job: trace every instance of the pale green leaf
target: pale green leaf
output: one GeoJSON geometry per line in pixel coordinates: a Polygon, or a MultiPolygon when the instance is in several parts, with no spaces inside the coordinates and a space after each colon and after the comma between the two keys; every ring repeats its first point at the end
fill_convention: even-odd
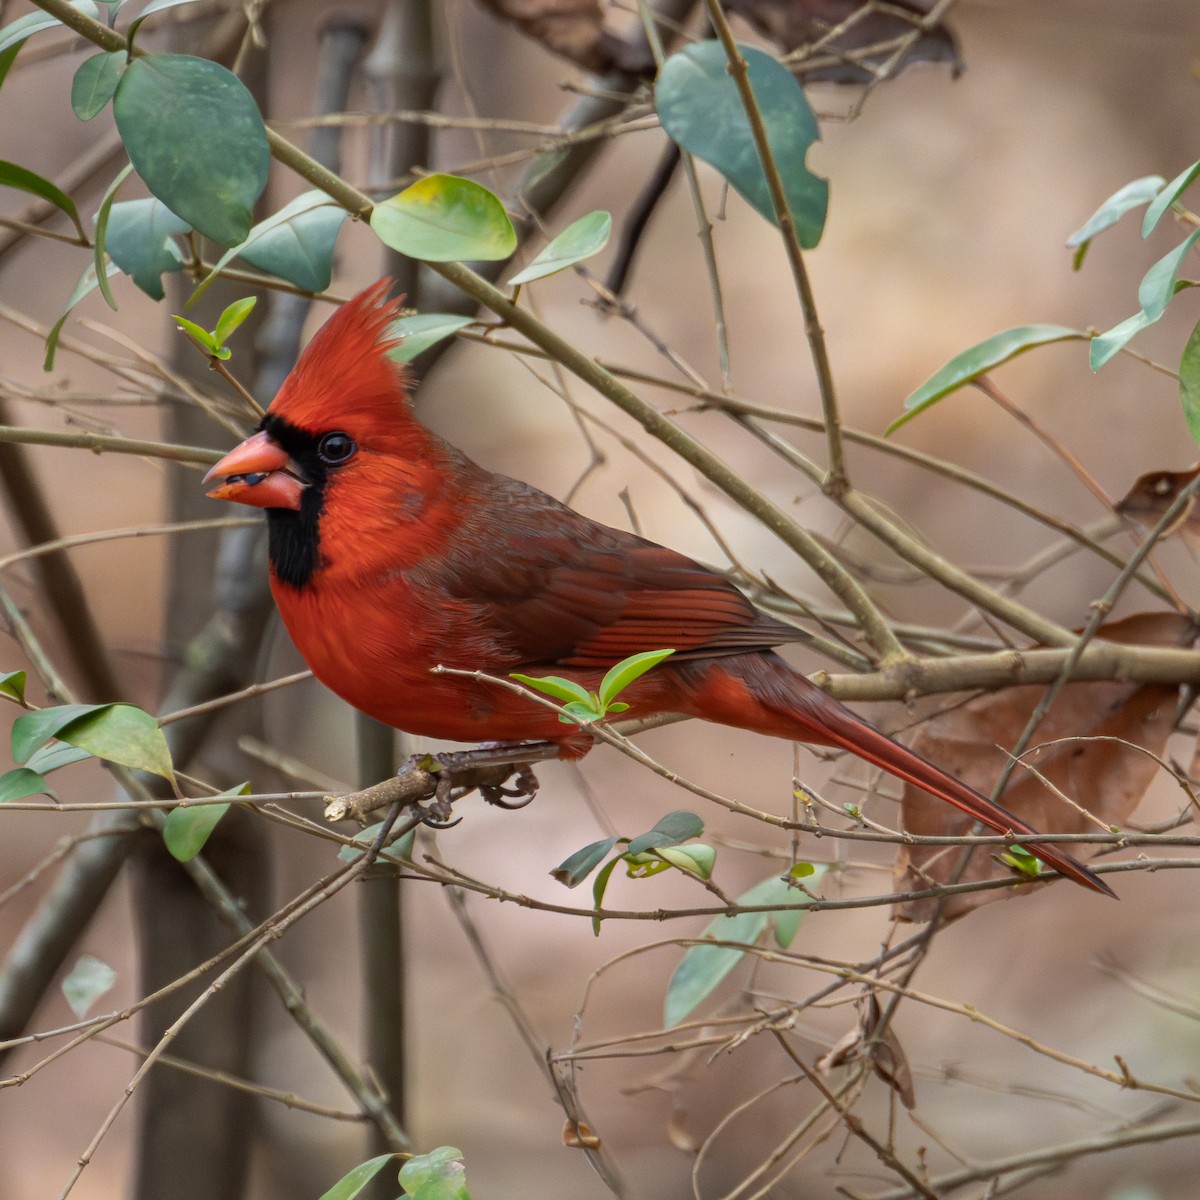
{"type": "Polygon", "coordinates": [[[399,1173],[399,1180],[409,1200],[470,1200],[465,1181],[465,1167],[462,1161],[462,1151],[450,1146],[442,1146],[424,1155],[417,1155],[405,1161],[399,1173]]]}
{"type": "Polygon", "coordinates": [[[1198,323],[1189,337],[1182,354],[1179,369],[1181,400],[1186,421],[1194,440],[1200,443],[1200,323],[1198,323]]]}
{"type": "Polygon", "coordinates": [[[1098,234],[1117,223],[1126,212],[1152,201],[1162,188],[1165,182],[1161,176],[1153,175],[1133,180],[1105,200],[1085,223],[1073,232],[1066,241],[1067,248],[1077,248],[1083,246],[1098,234]]]}
{"type": "MultiPolygon", "coordinates": [[[[88,264],[72,292],[61,314],[49,331],[46,341],[46,349],[42,368],[48,372],[53,369],[59,337],[68,317],[74,309],[82,300],[99,286],[94,260],[88,264]]],[[[108,262],[103,273],[109,279],[120,270],[116,263],[108,262]]]]}
{"type": "Polygon", "coordinates": [[[28,767],[16,767],[0,775],[0,803],[22,799],[37,794],[53,795],[42,774],[28,767]]]}
{"type": "Polygon", "coordinates": [[[418,181],[405,190],[375,206],[370,217],[371,228],[385,245],[412,258],[429,261],[500,260],[510,256],[517,244],[516,233],[499,199],[487,189],[470,180],[447,174],[434,174],[418,181]]]}
{"type": "Polygon", "coordinates": [[[556,676],[532,677],[517,673],[511,673],[510,677],[527,687],[562,701],[569,701],[589,705],[591,698],[586,688],[571,680],[556,676]]]}
{"type": "Polygon", "coordinates": [[[25,701],[25,691],[27,676],[25,670],[19,670],[0,674],[0,696],[5,696],[23,705],[25,701]]]}
{"type": "Polygon", "coordinates": [[[180,862],[187,862],[199,854],[219,822],[231,806],[230,802],[218,802],[222,796],[232,798],[249,794],[249,784],[245,783],[225,791],[205,802],[175,807],[168,813],[163,826],[163,840],[170,854],[180,862]]]}
{"type": "Polygon", "coordinates": [[[99,707],[92,712],[80,716],[56,732],[59,740],[87,751],[96,757],[137,770],[143,770],[169,779],[173,779],[173,768],[169,749],[164,734],[153,716],[134,706],[126,704],[113,704],[99,707]]]}
{"type": "Polygon", "coordinates": [[[1183,171],[1162,189],[1150,205],[1144,217],[1142,232],[1142,237],[1148,237],[1161,219],[1179,197],[1200,175],[1200,160],[1183,171]]]}
{"type": "Polygon", "coordinates": [[[626,658],[612,667],[605,675],[599,687],[598,694],[602,707],[607,708],[612,700],[630,684],[674,653],[674,649],[663,649],[638,653],[626,658]]]}
{"type": "Polygon", "coordinates": [[[132,164],[127,164],[118,174],[103,195],[95,220],[95,230],[93,242],[94,262],[98,286],[107,304],[115,311],[117,305],[107,281],[108,275],[105,257],[106,253],[107,232],[111,209],[117,193],[122,184],[132,171],[132,164]]]}
{"type": "Polygon", "coordinates": [[[621,839],[612,837],[594,842],[582,848],[571,855],[558,866],[550,871],[550,875],[568,888],[574,888],[580,883],[597,867],[621,839]]]}
{"type": "Polygon", "coordinates": [[[1125,346],[1136,334],[1154,322],[1155,318],[1151,318],[1144,311],[1139,311],[1110,329],[1092,338],[1089,348],[1089,365],[1093,371],[1097,371],[1125,346]]]}
{"type": "MultiPolygon", "coordinates": [[[[60,24],[57,18],[39,10],[22,16],[0,29],[0,52],[21,44],[31,35],[54,27],[60,24]]],[[[99,10],[91,0],[72,0],[72,6],[94,19],[99,18],[99,10]]]]}
{"type": "Polygon", "coordinates": [[[1177,276],[1188,253],[1200,237],[1200,229],[1196,229],[1181,243],[1152,266],[1146,273],[1139,286],[1138,298],[1143,311],[1151,321],[1157,320],[1164,312],[1175,292],[1177,276]]]}
{"type": "Polygon", "coordinates": [[[389,335],[402,340],[387,353],[397,362],[410,362],[427,349],[461,329],[474,323],[475,318],[451,314],[433,313],[424,313],[400,318],[390,328],[389,335]]]}
{"type": "Polygon", "coordinates": [[[78,1019],[82,1020],[96,1001],[113,987],[117,978],[116,972],[109,965],[89,954],[85,954],[78,959],[62,983],[62,991],[72,1011],[78,1019]]]}
{"type": "Polygon", "coordinates": [[[1080,331],[1056,325],[1040,324],[1012,328],[993,335],[955,356],[904,401],[904,414],[892,422],[884,433],[888,435],[942,398],[994,368],[1037,346],[1069,340],[1084,340],[1087,335],[1080,331]]]}
{"type": "Polygon", "coordinates": [[[109,706],[103,705],[74,704],[49,707],[23,714],[14,721],[11,732],[12,757],[18,762],[24,762],[40,747],[57,735],[60,730],[82,716],[86,716],[109,706]]]}
{"type": "Polygon", "coordinates": [[[129,275],[140,289],[155,300],[162,300],[165,294],[161,279],[162,273],[180,271],[185,260],[174,238],[190,231],[191,227],[157,199],[150,197],[113,204],[109,214],[106,249],[110,257],[125,274],[129,275]]]}
{"type": "Polygon", "coordinates": [[[509,286],[517,286],[557,273],[591,257],[603,249],[610,237],[612,220],[608,212],[598,210],[588,214],[574,222],[555,238],[523,269],[507,281],[509,286]]]}
{"type": "Polygon", "coordinates": [[[394,1163],[396,1156],[389,1153],[371,1159],[355,1167],[321,1196],[319,1200],[355,1200],[372,1179],[390,1163],[394,1163]]]}

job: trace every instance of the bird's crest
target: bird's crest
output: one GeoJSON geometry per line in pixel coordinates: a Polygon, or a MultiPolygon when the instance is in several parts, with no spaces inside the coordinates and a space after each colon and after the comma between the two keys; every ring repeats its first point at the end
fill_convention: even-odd
{"type": "Polygon", "coordinates": [[[399,316],[400,299],[386,299],[391,280],[384,277],[346,302],[315,334],[270,405],[270,411],[302,429],[317,431],[356,415],[386,425],[403,418],[408,412],[408,372],[388,354],[401,340],[392,327],[399,316]]]}

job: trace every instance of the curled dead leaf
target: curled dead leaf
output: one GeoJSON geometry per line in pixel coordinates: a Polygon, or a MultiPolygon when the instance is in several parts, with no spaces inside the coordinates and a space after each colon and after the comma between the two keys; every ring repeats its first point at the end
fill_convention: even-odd
{"type": "Polygon", "coordinates": [[[904,1105],[910,1111],[916,1107],[916,1101],[911,1070],[898,1039],[890,1025],[880,1031],[881,1009],[876,997],[872,991],[859,1004],[859,1022],[816,1062],[816,1069],[823,1074],[856,1060],[864,1054],[869,1055],[873,1071],[893,1090],[904,1105]]]}
{"type": "Polygon", "coordinates": [[[887,65],[892,75],[917,62],[947,62],[956,77],[963,69],[956,38],[943,22],[922,31],[918,24],[933,9],[933,0],[904,0],[884,6],[864,0],[727,0],[726,8],[737,13],[764,35],[791,52],[810,46],[813,53],[795,65],[805,82],[829,82],[861,85],[872,81],[874,71],[887,65]],[[901,52],[902,39],[911,41],[901,52]]]}
{"type": "MultiPolygon", "coordinates": [[[[1124,497],[1114,505],[1115,512],[1146,530],[1156,525],[1184,488],[1200,475],[1200,464],[1183,471],[1155,471],[1144,474],[1138,478],[1124,497]]],[[[1172,522],[1159,537],[1165,538],[1180,532],[1187,541],[1200,545],[1200,514],[1193,494],[1172,522]]]]}
{"type": "Polygon", "coordinates": [[[567,1148],[591,1150],[599,1150],[601,1145],[601,1139],[592,1132],[586,1123],[568,1118],[564,1125],[562,1136],[563,1145],[567,1148]]]}
{"type": "MultiPolygon", "coordinates": [[[[1065,686],[1039,726],[1035,741],[1040,748],[1025,757],[1032,770],[1017,766],[999,802],[1023,820],[1045,833],[1079,833],[1126,822],[1160,767],[1151,755],[1161,756],[1174,724],[1177,690],[1173,685],[1086,681],[1065,686]]],[[[1009,758],[1002,748],[1015,745],[1045,690],[1042,686],[1020,686],[974,698],[927,721],[912,741],[913,749],[988,796],[1009,758]]],[[[898,865],[903,891],[958,879],[969,882],[1012,876],[1011,869],[999,862],[992,846],[972,850],[964,872],[958,873],[962,850],[958,846],[910,846],[902,852],[898,865]]],[[[1124,644],[1183,645],[1196,633],[1188,619],[1173,613],[1147,613],[1103,625],[1099,637],[1124,644]]],[[[912,786],[904,787],[901,826],[910,833],[928,836],[959,836],[971,833],[972,819],[912,786]]],[[[950,919],[1010,893],[996,890],[958,895],[947,901],[944,915],[950,919]]],[[[928,920],[937,901],[925,900],[897,906],[896,916],[908,920],[928,920]]]]}

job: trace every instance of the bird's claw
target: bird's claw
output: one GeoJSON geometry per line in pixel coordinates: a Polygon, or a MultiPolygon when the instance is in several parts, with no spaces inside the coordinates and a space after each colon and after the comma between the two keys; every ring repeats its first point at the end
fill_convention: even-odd
{"type": "Polygon", "coordinates": [[[517,767],[515,783],[510,787],[499,785],[481,785],[479,789],[481,796],[487,803],[505,810],[512,811],[525,807],[534,799],[538,789],[538,782],[530,764],[521,764],[517,767]]]}
{"type": "Polygon", "coordinates": [[[452,772],[440,759],[434,758],[439,768],[433,800],[424,812],[423,823],[429,828],[439,830],[450,829],[461,822],[461,817],[452,819],[452,801],[453,777],[452,772]]]}

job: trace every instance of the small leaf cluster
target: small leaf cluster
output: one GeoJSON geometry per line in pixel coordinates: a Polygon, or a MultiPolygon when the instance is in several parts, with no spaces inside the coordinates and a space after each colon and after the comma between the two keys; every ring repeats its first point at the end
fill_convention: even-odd
{"type": "MultiPolygon", "coordinates": [[[[465,1169],[462,1152],[453,1146],[441,1146],[425,1154],[409,1156],[399,1171],[398,1182],[403,1189],[403,1195],[411,1200],[471,1200],[465,1181],[465,1169]]],[[[321,1196],[319,1200],[356,1200],[373,1180],[390,1164],[395,1164],[395,1154],[383,1154],[356,1166],[321,1196]]]]}
{"type": "Polygon", "coordinates": [[[513,672],[510,677],[528,687],[563,702],[559,721],[569,724],[582,724],[601,720],[610,715],[629,710],[629,704],[615,699],[625,688],[675,652],[672,648],[643,652],[630,656],[618,663],[606,673],[597,691],[590,691],[577,682],[558,676],[533,677],[513,672]]]}
{"type": "MultiPolygon", "coordinates": [[[[550,872],[553,878],[571,889],[578,886],[602,863],[616,846],[621,845],[626,848],[614,855],[599,871],[593,883],[594,908],[600,910],[610,877],[618,864],[625,862],[629,878],[648,878],[672,868],[706,881],[711,877],[716,855],[714,847],[701,843],[683,844],[703,833],[703,822],[697,814],[683,809],[665,815],[652,829],[635,837],[612,837],[599,840],[581,848],[550,872]]],[[[593,917],[593,932],[599,936],[601,919],[599,915],[593,917]]]]}
{"type": "Polygon", "coordinates": [[[218,319],[215,328],[210,331],[179,315],[173,315],[173,319],[179,327],[187,332],[210,356],[225,361],[232,355],[225,343],[232,334],[248,317],[256,304],[256,297],[247,297],[234,302],[225,308],[218,319]]]}
{"type": "Polygon", "coordinates": [[[26,672],[18,671],[0,674],[0,696],[31,710],[15,719],[11,732],[12,759],[21,765],[0,775],[0,802],[22,799],[37,794],[54,795],[45,777],[51,772],[90,757],[149,772],[174,782],[174,772],[166,740],[154,717],[131,704],[72,704],[35,709],[25,700],[26,672]]]}

